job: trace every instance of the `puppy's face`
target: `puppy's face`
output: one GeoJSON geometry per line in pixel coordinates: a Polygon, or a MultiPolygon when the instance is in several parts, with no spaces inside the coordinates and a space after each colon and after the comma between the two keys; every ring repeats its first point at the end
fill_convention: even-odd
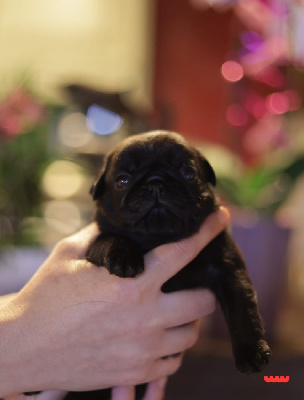
{"type": "Polygon", "coordinates": [[[98,180],[92,189],[93,198],[97,201],[97,220],[104,226],[112,227],[120,232],[147,237],[158,236],[161,242],[168,234],[171,239],[187,236],[197,231],[204,218],[214,209],[214,198],[209,186],[210,183],[215,185],[215,178],[213,170],[207,161],[179,135],[166,132],[152,132],[145,134],[133,136],[126,140],[108,155],[104,167],[98,180]]]}

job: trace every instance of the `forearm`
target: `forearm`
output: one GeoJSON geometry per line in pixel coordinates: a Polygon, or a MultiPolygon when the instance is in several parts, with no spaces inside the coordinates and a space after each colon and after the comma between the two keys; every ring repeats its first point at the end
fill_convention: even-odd
{"type": "Polygon", "coordinates": [[[27,373],[28,375],[30,368],[29,362],[30,358],[29,346],[27,346],[27,340],[25,336],[23,327],[24,321],[22,317],[22,310],[17,306],[12,307],[9,302],[14,296],[6,296],[6,298],[1,297],[0,310],[0,394],[0,398],[14,393],[26,390],[27,373]]]}
{"type": "Polygon", "coordinates": [[[15,317],[13,316],[9,307],[7,307],[8,298],[1,297],[0,310],[0,355],[1,353],[0,362],[0,398],[13,393],[17,390],[14,386],[14,381],[18,383],[18,376],[15,377],[14,366],[15,352],[14,343],[18,340],[17,335],[15,323],[15,317]]]}

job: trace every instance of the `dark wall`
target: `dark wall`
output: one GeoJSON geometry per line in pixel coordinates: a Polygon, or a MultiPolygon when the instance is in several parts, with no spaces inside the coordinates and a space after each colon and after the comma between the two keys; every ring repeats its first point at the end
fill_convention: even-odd
{"type": "Polygon", "coordinates": [[[222,131],[223,111],[226,84],[221,75],[221,66],[225,59],[229,47],[230,29],[232,12],[219,13],[212,10],[203,11],[195,9],[188,0],[158,0],[156,40],[155,84],[154,88],[155,114],[158,126],[162,128],[175,130],[194,139],[201,139],[219,142],[226,142],[222,131]]]}

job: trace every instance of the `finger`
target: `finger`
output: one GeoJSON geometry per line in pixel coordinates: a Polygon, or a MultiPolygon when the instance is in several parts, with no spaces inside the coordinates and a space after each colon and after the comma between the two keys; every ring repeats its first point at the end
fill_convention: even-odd
{"type": "MultiPolygon", "coordinates": [[[[67,393],[67,392],[60,391],[54,390],[50,390],[52,391],[44,391],[37,395],[33,396],[33,399],[38,400],[62,400],[66,397],[67,393]]],[[[27,396],[24,400],[27,400],[32,398],[27,396]]]]}
{"type": "Polygon", "coordinates": [[[66,396],[67,392],[59,391],[51,390],[53,391],[44,391],[39,394],[33,395],[16,394],[8,396],[3,398],[3,400],[63,400],[66,396]]]}
{"type": "Polygon", "coordinates": [[[111,400],[135,400],[135,387],[133,386],[118,386],[113,388],[112,389],[112,393],[111,400]]]}
{"type": "Polygon", "coordinates": [[[157,319],[160,326],[167,328],[183,325],[207,315],[215,311],[216,305],[216,299],[214,294],[207,289],[196,289],[194,290],[185,290],[162,295],[160,299],[160,308],[161,312],[158,312],[157,319]]]}
{"type": "Polygon", "coordinates": [[[200,321],[196,320],[182,326],[177,327],[169,329],[166,331],[162,339],[160,340],[158,348],[153,356],[156,358],[165,359],[170,356],[179,355],[195,345],[194,344],[198,341],[199,335],[200,321]]]}
{"type": "Polygon", "coordinates": [[[167,381],[167,377],[163,378],[161,378],[152,382],[148,383],[145,395],[143,399],[144,400],[163,400],[165,392],[165,389],[167,381]]]}
{"type": "Polygon", "coordinates": [[[160,282],[162,284],[173,276],[186,265],[213,239],[224,229],[227,224],[229,217],[229,213],[227,209],[221,206],[217,211],[208,216],[197,233],[190,237],[177,242],[162,245],[145,254],[145,264],[147,272],[151,272],[154,276],[155,283],[159,285],[160,282]]]}

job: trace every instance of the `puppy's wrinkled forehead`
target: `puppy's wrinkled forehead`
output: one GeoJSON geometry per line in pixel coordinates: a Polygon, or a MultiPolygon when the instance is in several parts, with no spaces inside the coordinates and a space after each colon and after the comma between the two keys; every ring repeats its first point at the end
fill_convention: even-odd
{"type": "Polygon", "coordinates": [[[192,160],[193,154],[185,140],[180,135],[166,132],[153,132],[145,134],[137,135],[126,140],[117,148],[115,156],[115,163],[117,168],[121,167],[125,168],[127,165],[135,168],[140,164],[144,163],[145,164],[163,162],[178,166],[188,160],[192,160]]]}

